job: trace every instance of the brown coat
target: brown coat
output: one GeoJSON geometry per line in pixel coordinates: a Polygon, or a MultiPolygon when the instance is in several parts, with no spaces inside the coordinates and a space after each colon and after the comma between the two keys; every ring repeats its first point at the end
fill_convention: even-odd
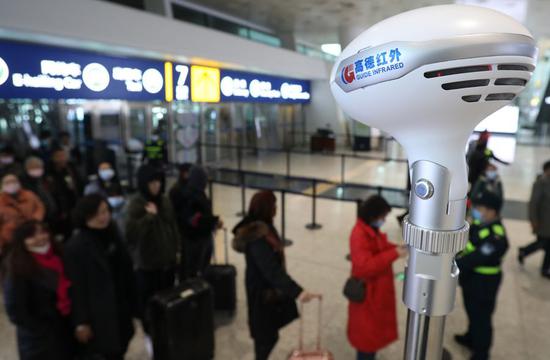
{"type": "Polygon", "coordinates": [[[30,220],[34,220],[43,221],[45,214],[45,208],[43,204],[35,194],[30,191],[21,189],[16,196],[12,196],[5,193],[0,193],[0,249],[7,243],[11,241],[12,234],[16,227],[25,221],[30,220]]]}

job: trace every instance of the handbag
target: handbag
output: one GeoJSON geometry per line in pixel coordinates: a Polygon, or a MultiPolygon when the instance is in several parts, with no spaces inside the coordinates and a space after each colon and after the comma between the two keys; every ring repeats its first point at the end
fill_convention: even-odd
{"type": "Polygon", "coordinates": [[[365,300],[366,296],[366,282],[362,279],[351,276],[346,282],[343,289],[343,295],[351,302],[361,303],[365,300]]]}

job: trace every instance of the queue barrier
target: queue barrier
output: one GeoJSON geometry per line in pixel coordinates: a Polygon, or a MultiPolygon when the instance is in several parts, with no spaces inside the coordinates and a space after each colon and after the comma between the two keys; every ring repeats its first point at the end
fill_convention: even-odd
{"type": "Polygon", "coordinates": [[[281,236],[285,239],[286,222],[285,197],[288,193],[312,198],[312,213],[311,222],[305,225],[307,229],[314,230],[320,229],[322,225],[317,222],[317,198],[352,202],[356,203],[358,209],[362,200],[374,195],[378,195],[384,197],[392,207],[407,208],[409,201],[409,191],[405,189],[350,183],[342,183],[310,177],[289,176],[277,174],[252,171],[246,171],[229,168],[217,167],[209,167],[209,186],[210,198],[213,199],[213,193],[212,184],[217,184],[240,187],[241,191],[241,210],[239,214],[243,216],[246,212],[246,189],[269,190],[281,193],[281,236]],[[321,186],[324,190],[318,191],[321,186]]]}

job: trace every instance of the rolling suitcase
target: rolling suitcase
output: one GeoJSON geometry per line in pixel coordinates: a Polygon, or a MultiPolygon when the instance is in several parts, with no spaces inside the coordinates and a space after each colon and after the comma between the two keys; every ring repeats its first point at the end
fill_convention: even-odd
{"type": "Polygon", "coordinates": [[[201,279],[190,279],[174,288],[157,293],[150,302],[151,334],[153,345],[154,360],[211,360],[214,355],[214,334],[213,301],[212,290],[207,282],[201,279]]]}
{"type": "Polygon", "coordinates": [[[224,227],[224,248],[225,260],[224,264],[217,264],[216,262],[207,267],[203,275],[205,280],[211,285],[214,295],[214,308],[217,310],[232,312],[236,311],[236,270],[235,266],[228,264],[228,246],[227,229],[224,227]]]}
{"type": "Polygon", "coordinates": [[[317,336],[316,349],[309,351],[304,350],[303,340],[304,334],[303,308],[303,304],[300,305],[300,309],[301,317],[300,315],[299,336],[299,345],[298,349],[293,351],[288,358],[288,360],[334,360],[333,354],[329,351],[325,349],[321,349],[321,338],[322,316],[322,298],[320,295],[318,298],[318,323],[317,336]]]}

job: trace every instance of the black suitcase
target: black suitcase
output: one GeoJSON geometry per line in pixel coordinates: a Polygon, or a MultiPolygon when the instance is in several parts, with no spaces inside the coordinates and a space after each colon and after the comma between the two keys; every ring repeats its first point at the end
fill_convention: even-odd
{"type": "Polygon", "coordinates": [[[214,340],[213,295],[212,290],[208,283],[201,279],[189,279],[175,288],[157,293],[150,302],[151,334],[153,345],[154,360],[211,360],[214,356],[214,340]]]}
{"type": "Polygon", "coordinates": [[[214,295],[214,309],[222,311],[235,312],[236,308],[236,274],[237,272],[235,266],[228,264],[228,248],[227,229],[224,228],[224,242],[225,264],[219,264],[215,263],[207,267],[203,275],[205,279],[212,287],[214,295]]]}

